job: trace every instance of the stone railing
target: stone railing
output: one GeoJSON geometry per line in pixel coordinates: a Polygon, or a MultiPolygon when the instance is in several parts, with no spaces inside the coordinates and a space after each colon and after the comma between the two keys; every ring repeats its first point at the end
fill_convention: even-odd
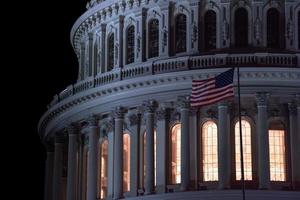
{"type": "Polygon", "coordinates": [[[260,53],[255,53],[253,54],[221,54],[211,55],[195,56],[191,57],[187,56],[162,60],[151,62],[147,62],[139,64],[126,66],[122,69],[118,68],[106,73],[100,74],[94,77],[90,77],[73,85],[71,85],[54,97],[50,104],[48,105],[48,109],[59,102],[73,95],[92,88],[97,87],[122,80],[151,75],[174,72],[177,71],[189,70],[205,68],[228,67],[233,67],[237,66],[246,67],[300,67],[297,63],[297,56],[292,54],[282,54],[260,53]]]}

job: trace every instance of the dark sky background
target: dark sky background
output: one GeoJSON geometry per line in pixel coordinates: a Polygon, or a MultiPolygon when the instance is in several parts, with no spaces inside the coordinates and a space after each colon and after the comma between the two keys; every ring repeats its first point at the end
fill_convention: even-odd
{"type": "MultiPolygon", "coordinates": [[[[54,0],[43,1],[25,2],[24,7],[20,6],[20,16],[17,21],[19,33],[15,37],[21,40],[20,57],[14,57],[18,63],[17,68],[18,74],[21,78],[16,78],[21,90],[17,95],[22,100],[17,103],[16,110],[19,105],[22,110],[18,116],[22,117],[19,133],[22,144],[22,150],[17,152],[18,156],[25,155],[25,162],[20,163],[23,167],[22,173],[25,180],[20,183],[14,182],[12,187],[16,187],[21,188],[25,186],[25,191],[31,199],[43,199],[44,170],[46,154],[37,132],[37,125],[40,118],[46,110],[47,104],[49,104],[55,94],[60,92],[67,86],[75,82],[77,78],[78,62],[70,43],[70,32],[73,25],[77,19],[85,10],[87,0],[54,0]],[[24,137],[27,141],[22,141],[24,137]]],[[[16,193],[21,199],[26,196],[16,193]]]]}

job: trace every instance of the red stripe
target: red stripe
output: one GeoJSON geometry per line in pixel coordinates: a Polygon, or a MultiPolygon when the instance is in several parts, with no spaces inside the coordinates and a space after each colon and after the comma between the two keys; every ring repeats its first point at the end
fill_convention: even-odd
{"type": "Polygon", "coordinates": [[[194,107],[203,106],[215,103],[221,100],[227,99],[235,96],[234,95],[233,93],[229,93],[227,94],[222,96],[218,98],[211,99],[206,101],[191,103],[191,106],[194,107]]]}
{"type": "Polygon", "coordinates": [[[214,77],[211,77],[211,78],[200,80],[193,80],[192,82],[196,84],[197,84],[208,81],[212,79],[214,79],[214,77]]]}
{"type": "Polygon", "coordinates": [[[233,84],[229,84],[229,85],[224,86],[226,87],[217,88],[209,89],[212,87],[208,88],[207,88],[206,92],[204,89],[203,91],[205,92],[192,91],[192,93],[191,97],[196,98],[198,98],[205,95],[210,95],[208,94],[214,93],[225,90],[228,88],[233,87],[233,84]]]}
{"type": "Polygon", "coordinates": [[[231,92],[233,95],[233,88],[229,88],[225,90],[220,93],[215,93],[210,95],[204,96],[197,98],[193,98],[192,96],[191,101],[192,103],[204,101],[211,99],[217,98],[228,93],[229,92],[231,92]]]}
{"type": "Polygon", "coordinates": [[[203,83],[199,85],[193,86],[195,85],[192,86],[192,90],[196,90],[204,88],[209,85],[211,84],[215,84],[215,79],[214,79],[212,80],[211,80],[207,82],[203,83]]]}
{"type": "Polygon", "coordinates": [[[215,83],[212,84],[205,87],[206,88],[197,89],[193,90],[195,89],[192,89],[192,94],[195,95],[200,94],[206,91],[207,90],[216,88],[215,87],[215,83]]]}

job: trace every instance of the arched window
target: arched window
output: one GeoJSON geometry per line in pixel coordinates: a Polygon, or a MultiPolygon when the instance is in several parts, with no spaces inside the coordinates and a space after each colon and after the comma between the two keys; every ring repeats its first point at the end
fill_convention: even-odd
{"type": "Polygon", "coordinates": [[[126,192],[130,190],[130,135],[128,134],[123,134],[123,191],[126,192]]]}
{"type": "Polygon", "coordinates": [[[101,145],[101,157],[100,180],[100,198],[103,199],[107,197],[108,181],[108,140],[104,140],[101,145]]]}
{"type": "Polygon", "coordinates": [[[126,64],[129,64],[134,62],[134,55],[135,39],[135,29],[133,25],[131,25],[127,30],[127,41],[126,56],[127,54],[126,59],[126,64]]]}
{"type": "MultiPolygon", "coordinates": [[[[156,138],[156,131],[154,131],[154,185],[156,185],[156,162],[157,164],[156,159],[156,143],[157,145],[156,138]]],[[[143,178],[145,184],[146,170],[146,131],[144,134],[144,180],[143,178]]]]}
{"type": "Polygon", "coordinates": [[[279,38],[280,30],[279,24],[280,22],[279,11],[275,8],[270,8],[267,12],[267,47],[270,48],[279,48],[280,44],[280,36],[279,38]]]}
{"type": "Polygon", "coordinates": [[[248,14],[246,9],[244,8],[238,8],[235,12],[235,26],[234,24],[235,30],[235,46],[239,48],[247,47],[248,45],[248,14]]]}
{"type": "Polygon", "coordinates": [[[300,49],[300,10],[298,13],[298,49],[300,49]]]}
{"type": "Polygon", "coordinates": [[[171,130],[170,145],[170,169],[171,174],[170,179],[171,184],[177,184],[181,182],[181,124],[177,124],[173,126],[171,130]]]}
{"type": "Polygon", "coordinates": [[[270,124],[269,131],[269,152],[270,172],[270,180],[273,181],[286,181],[286,164],[285,135],[284,126],[279,122],[274,122],[270,124]]]}
{"type": "MultiPolygon", "coordinates": [[[[247,180],[252,180],[252,158],[251,139],[251,127],[249,122],[245,120],[241,120],[242,129],[243,149],[244,169],[244,179],[247,180]]],[[[236,174],[236,180],[241,180],[241,169],[240,154],[240,134],[239,123],[238,121],[235,125],[235,154],[236,174]]]]}
{"type": "Polygon", "coordinates": [[[210,10],[206,12],[204,18],[204,38],[205,50],[216,49],[216,13],[212,10],[210,10]]]}
{"type": "Polygon", "coordinates": [[[148,29],[149,33],[148,38],[149,36],[148,43],[148,58],[150,58],[157,57],[159,54],[159,23],[158,19],[153,19],[149,22],[148,29]]]}
{"type": "Polygon", "coordinates": [[[186,15],[182,14],[178,14],[175,19],[175,43],[176,53],[179,53],[186,52],[186,48],[187,34],[187,20],[186,15]]]}
{"type": "Polygon", "coordinates": [[[202,144],[203,172],[203,181],[217,181],[218,179],[218,144],[217,129],[217,125],[212,121],[208,121],[202,125],[202,144]]]}
{"type": "Polygon", "coordinates": [[[108,38],[108,52],[107,67],[107,71],[111,71],[113,69],[114,65],[114,34],[110,34],[108,38]]]}

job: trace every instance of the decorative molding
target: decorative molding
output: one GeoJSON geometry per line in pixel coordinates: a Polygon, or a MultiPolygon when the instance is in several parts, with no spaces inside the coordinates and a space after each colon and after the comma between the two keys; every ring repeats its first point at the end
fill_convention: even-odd
{"type": "Polygon", "coordinates": [[[190,96],[186,95],[187,96],[179,96],[177,100],[177,103],[180,108],[185,109],[190,109],[190,96]]]}
{"type": "Polygon", "coordinates": [[[265,106],[267,105],[268,97],[269,99],[269,94],[266,92],[259,92],[255,94],[256,102],[258,106],[265,106]]]}

